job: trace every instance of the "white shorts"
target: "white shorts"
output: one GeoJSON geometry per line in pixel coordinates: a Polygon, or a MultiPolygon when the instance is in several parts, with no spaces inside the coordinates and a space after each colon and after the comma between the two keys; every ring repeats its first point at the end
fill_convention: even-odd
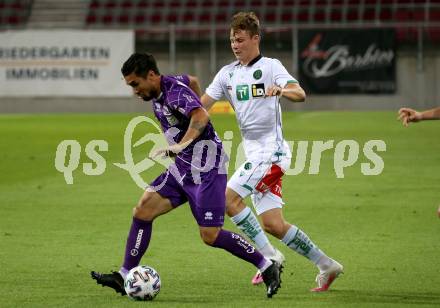
{"type": "Polygon", "coordinates": [[[290,155],[287,156],[283,154],[268,160],[249,159],[239,167],[228,181],[227,186],[241,196],[243,199],[250,195],[251,195],[252,202],[257,214],[257,216],[271,209],[278,208],[282,208],[284,203],[282,199],[282,177],[285,171],[290,165],[290,155]]]}

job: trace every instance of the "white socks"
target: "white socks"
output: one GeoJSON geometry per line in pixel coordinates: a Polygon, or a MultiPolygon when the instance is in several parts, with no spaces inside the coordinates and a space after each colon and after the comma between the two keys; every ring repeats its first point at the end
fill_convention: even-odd
{"type": "Polygon", "coordinates": [[[256,217],[252,211],[249,207],[245,207],[240,213],[232,217],[231,218],[232,222],[252,241],[255,243],[256,247],[265,258],[270,258],[275,255],[275,251],[273,247],[270,243],[266,235],[262,229],[256,217]]]}
{"type": "Polygon", "coordinates": [[[288,247],[300,254],[304,256],[316,264],[321,271],[325,271],[331,264],[331,259],[326,256],[309,238],[303,231],[296,227],[297,226],[292,225],[282,240],[288,247]]]}

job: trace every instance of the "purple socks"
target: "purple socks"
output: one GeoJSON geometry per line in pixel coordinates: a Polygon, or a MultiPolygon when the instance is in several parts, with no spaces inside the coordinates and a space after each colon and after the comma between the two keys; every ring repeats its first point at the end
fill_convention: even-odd
{"type": "Polygon", "coordinates": [[[126,272],[135,267],[139,264],[142,257],[146,251],[148,247],[150,241],[152,229],[152,222],[148,221],[141,220],[134,217],[132,223],[128,236],[126,244],[125,256],[123,265],[120,271],[126,272]]]}
{"type": "Polygon", "coordinates": [[[267,261],[262,254],[242,237],[238,234],[225,230],[221,229],[212,247],[221,248],[229,252],[235,256],[248,262],[251,263],[261,270],[262,268],[267,267],[267,261]]]}

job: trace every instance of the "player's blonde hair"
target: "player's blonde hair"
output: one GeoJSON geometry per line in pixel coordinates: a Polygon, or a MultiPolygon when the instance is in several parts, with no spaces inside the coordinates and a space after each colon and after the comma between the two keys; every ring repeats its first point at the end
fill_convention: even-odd
{"type": "Polygon", "coordinates": [[[258,18],[254,12],[240,12],[235,14],[232,18],[232,20],[230,26],[231,29],[234,33],[240,30],[242,30],[247,31],[250,35],[251,37],[255,35],[260,35],[260,23],[258,18]]]}

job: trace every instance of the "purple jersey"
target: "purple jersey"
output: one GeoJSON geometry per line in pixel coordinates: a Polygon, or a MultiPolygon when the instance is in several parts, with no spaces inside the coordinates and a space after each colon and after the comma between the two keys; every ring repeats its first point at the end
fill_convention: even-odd
{"type": "MultiPolygon", "coordinates": [[[[189,87],[189,78],[185,75],[177,76],[161,76],[161,93],[158,98],[152,100],[153,108],[155,115],[159,121],[169,144],[179,143],[185,134],[189,126],[190,120],[190,114],[194,109],[203,107],[198,97],[189,87]]],[[[218,137],[211,123],[209,121],[202,134],[180,153],[175,157],[175,163],[181,175],[187,175],[191,174],[191,170],[209,171],[210,169],[219,167],[222,154],[223,153],[221,140],[218,137]]]]}

